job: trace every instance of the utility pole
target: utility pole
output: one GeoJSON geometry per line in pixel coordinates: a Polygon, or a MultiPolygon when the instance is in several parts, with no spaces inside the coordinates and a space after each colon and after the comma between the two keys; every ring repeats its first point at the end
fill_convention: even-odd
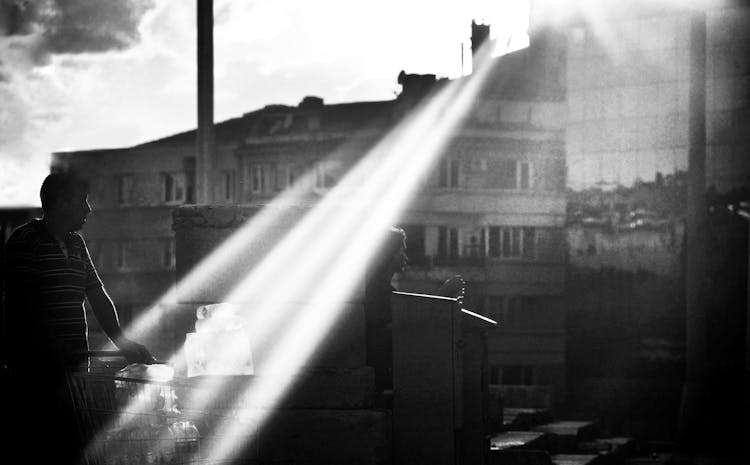
{"type": "Polygon", "coordinates": [[[705,434],[711,424],[708,415],[710,407],[710,379],[707,341],[708,319],[706,278],[707,268],[707,216],[705,176],[706,134],[705,118],[706,114],[706,14],[699,6],[691,12],[690,49],[689,116],[689,154],[687,208],[687,234],[685,282],[686,302],[686,331],[685,378],[683,386],[678,439],[686,448],[709,447],[701,433],[705,434]]]}
{"type": "Polygon", "coordinates": [[[214,118],[213,31],[213,0],[197,0],[197,87],[198,93],[197,106],[198,118],[196,148],[196,177],[195,184],[196,204],[208,204],[212,203],[211,184],[215,152],[214,118]]]}

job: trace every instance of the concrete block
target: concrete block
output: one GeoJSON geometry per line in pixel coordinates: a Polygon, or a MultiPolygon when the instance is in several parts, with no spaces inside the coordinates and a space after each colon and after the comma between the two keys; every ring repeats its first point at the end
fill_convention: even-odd
{"type": "Polygon", "coordinates": [[[635,453],[636,443],[635,439],[624,437],[614,437],[612,438],[598,438],[591,441],[582,441],[578,446],[579,451],[583,453],[596,453],[607,457],[614,460],[623,460],[635,453]]]}
{"type": "Polygon", "coordinates": [[[559,421],[536,426],[531,429],[534,431],[548,433],[550,438],[549,441],[550,446],[549,449],[551,453],[556,454],[575,453],[579,442],[592,440],[596,435],[596,428],[593,422],[579,421],[559,421]]]}
{"type": "Polygon", "coordinates": [[[521,449],[528,450],[543,450],[547,447],[546,440],[546,433],[527,431],[507,431],[493,436],[490,440],[490,446],[491,450],[521,449]]]}
{"type": "Polygon", "coordinates": [[[553,417],[549,411],[545,409],[525,408],[519,408],[505,407],[503,411],[503,421],[504,429],[509,430],[521,430],[528,429],[537,425],[549,423],[553,421],[553,417]]]}
{"type": "Polygon", "coordinates": [[[599,455],[583,454],[555,454],[551,456],[552,463],[555,465],[596,465],[603,462],[599,455]]]}

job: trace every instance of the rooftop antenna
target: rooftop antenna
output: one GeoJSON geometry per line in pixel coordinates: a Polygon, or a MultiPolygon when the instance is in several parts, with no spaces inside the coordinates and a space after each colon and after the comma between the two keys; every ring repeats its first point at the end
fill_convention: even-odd
{"type": "Polygon", "coordinates": [[[461,61],[460,76],[464,78],[464,42],[461,42],[460,47],[461,45],[461,61]]]}

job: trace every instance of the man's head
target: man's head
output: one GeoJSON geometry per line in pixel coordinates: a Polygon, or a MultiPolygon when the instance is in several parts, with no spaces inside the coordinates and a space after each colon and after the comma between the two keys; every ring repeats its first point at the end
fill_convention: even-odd
{"type": "Polygon", "coordinates": [[[88,190],[88,183],[73,171],[69,170],[54,171],[45,178],[40,189],[40,196],[43,210],[45,217],[55,221],[62,225],[64,230],[73,231],[81,229],[87,217],[91,210],[87,200],[88,190]]]}
{"type": "Polygon", "coordinates": [[[389,258],[389,270],[391,274],[403,272],[408,262],[408,259],[406,253],[406,234],[404,230],[396,227],[391,227],[388,232],[385,247],[384,256],[389,258]]]}

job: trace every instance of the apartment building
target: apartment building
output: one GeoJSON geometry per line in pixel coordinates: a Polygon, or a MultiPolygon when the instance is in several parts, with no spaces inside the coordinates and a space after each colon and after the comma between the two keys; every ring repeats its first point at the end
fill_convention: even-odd
{"type": "MultiPolygon", "coordinates": [[[[483,86],[471,110],[447,144],[434,171],[424,183],[399,223],[407,230],[410,266],[398,286],[404,290],[432,292],[448,277],[461,274],[468,283],[467,305],[500,321],[500,329],[490,335],[491,382],[498,384],[551,385],[562,387],[564,369],[564,324],[558,301],[563,290],[565,254],[565,146],[564,60],[557,56],[562,48],[537,45],[492,60],[489,80],[483,86]],[[546,59],[553,52],[556,60],[546,59]]],[[[216,151],[212,173],[211,197],[216,204],[264,204],[291,187],[302,188],[304,201],[315,202],[428,94],[448,82],[433,75],[402,74],[397,78],[404,90],[395,100],[328,104],[318,97],[305,97],[298,106],[272,105],[216,125],[216,151]]],[[[55,153],[55,163],[77,167],[91,179],[93,213],[84,232],[103,280],[119,307],[130,319],[167,293],[174,282],[174,242],[171,227],[172,210],[179,205],[194,202],[195,164],[195,131],[189,131],[129,148],[55,153]]],[[[473,43],[477,49],[489,36],[488,25],[473,24],[473,43]]]]}

